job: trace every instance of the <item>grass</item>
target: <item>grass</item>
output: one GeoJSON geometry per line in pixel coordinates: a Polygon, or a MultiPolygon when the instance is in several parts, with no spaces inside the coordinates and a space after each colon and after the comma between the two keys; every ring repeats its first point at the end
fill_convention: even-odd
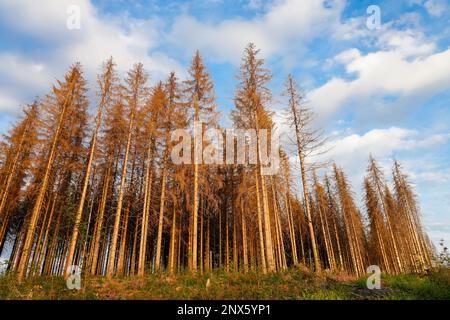
{"type": "Polygon", "coordinates": [[[326,273],[319,276],[304,269],[299,268],[273,274],[264,275],[253,273],[246,274],[217,272],[212,275],[195,275],[188,273],[183,273],[176,276],[170,276],[164,273],[148,275],[144,278],[132,277],[107,279],[103,277],[97,277],[82,279],[82,290],[69,290],[64,279],[60,277],[35,277],[22,284],[18,283],[15,275],[11,274],[0,277],[0,299],[60,299],[151,299],[200,300],[221,299],[228,300],[251,299],[257,300],[268,299],[279,299],[283,300],[296,299],[344,300],[349,299],[388,299],[392,300],[417,299],[450,299],[450,269],[438,269],[425,275],[409,274],[394,276],[382,275],[382,288],[378,290],[370,290],[366,288],[366,282],[364,278],[356,279],[344,274],[330,274],[326,273]],[[210,287],[205,285],[210,278],[210,287]]]}
{"type": "Polygon", "coordinates": [[[433,272],[432,272],[425,276],[420,276],[408,274],[396,276],[386,276],[386,282],[389,287],[393,288],[396,292],[390,297],[394,299],[421,299],[446,300],[450,299],[450,273],[448,269],[439,269],[433,272]]]}

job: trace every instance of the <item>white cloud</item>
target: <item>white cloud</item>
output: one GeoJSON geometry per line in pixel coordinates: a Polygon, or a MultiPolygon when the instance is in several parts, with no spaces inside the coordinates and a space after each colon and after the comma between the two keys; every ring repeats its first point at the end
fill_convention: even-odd
{"type": "Polygon", "coordinates": [[[361,55],[358,49],[352,48],[353,49],[349,49],[342,52],[335,57],[334,60],[342,64],[346,64],[351,62],[361,57],[361,55]]]}
{"type": "MultiPolygon", "coordinates": [[[[43,38],[50,40],[63,37],[67,30],[66,23],[68,15],[67,8],[75,2],[68,0],[58,0],[57,2],[49,0],[36,1],[18,0],[3,0],[0,5],[0,15],[4,22],[11,26],[16,30],[42,39],[43,38]]],[[[91,15],[94,9],[88,0],[80,0],[75,3],[81,8],[81,17],[83,22],[85,17],[91,15]]]]}
{"type": "Polygon", "coordinates": [[[238,63],[244,48],[249,42],[254,42],[258,47],[263,49],[263,54],[267,57],[278,54],[285,53],[294,47],[303,47],[308,40],[322,33],[331,31],[334,25],[339,23],[340,15],[344,6],[345,0],[336,0],[332,2],[332,6],[325,6],[324,1],[308,1],[287,0],[283,1],[277,1],[269,5],[265,14],[249,20],[238,18],[224,20],[218,23],[202,22],[191,16],[185,14],[177,18],[168,37],[172,43],[191,52],[196,49],[200,49],[208,55],[213,57],[219,61],[238,63]]]}
{"type": "Polygon", "coordinates": [[[416,13],[405,13],[395,20],[383,23],[381,30],[371,31],[366,28],[363,17],[353,18],[343,21],[334,32],[334,36],[341,40],[357,42],[363,48],[370,51],[364,54],[356,47],[348,49],[325,61],[325,67],[328,72],[333,65],[342,64],[345,68],[345,74],[340,76],[333,74],[325,83],[309,92],[307,96],[323,121],[331,118],[344,107],[351,107],[352,112],[364,120],[377,121],[396,120],[406,114],[408,110],[419,105],[434,95],[450,88],[450,48],[439,50],[435,41],[437,36],[432,37],[426,36],[420,25],[420,16],[416,13]]]}
{"type": "Polygon", "coordinates": [[[446,0],[429,0],[425,1],[424,5],[428,12],[431,16],[439,17],[443,15],[445,12],[449,10],[446,0]]]}
{"type": "Polygon", "coordinates": [[[21,101],[16,99],[16,98],[11,96],[8,94],[4,92],[0,91],[0,111],[21,110],[18,108],[21,103],[21,101]]]}
{"type": "MultiPolygon", "coordinates": [[[[433,134],[427,135],[421,134],[417,131],[398,127],[392,127],[385,129],[373,129],[361,135],[355,133],[351,134],[345,133],[331,137],[327,144],[323,146],[323,150],[328,150],[324,155],[320,155],[318,159],[312,159],[322,161],[326,160],[336,162],[338,166],[342,166],[349,175],[354,186],[359,186],[362,182],[362,177],[370,154],[374,156],[383,165],[388,169],[391,165],[392,158],[405,153],[410,155],[425,150],[430,150],[445,143],[450,140],[450,134],[433,134]]],[[[417,172],[414,176],[415,179],[422,169],[420,166],[418,167],[407,168],[413,172],[417,172]]]]}
{"type": "Polygon", "coordinates": [[[447,191],[450,175],[449,169],[443,169],[438,166],[434,157],[427,161],[416,161],[421,158],[416,155],[434,151],[436,147],[444,144],[450,140],[450,134],[431,134],[427,135],[419,131],[395,127],[385,129],[373,129],[362,135],[346,133],[335,135],[324,148],[330,150],[318,160],[332,159],[348,176],[356,199],[359,203],[361,208],[364,208],[363,200],[362,184],[368,162],[368,157],[371,153],[378,162],[389,181],[391,173],[392,161],[394,157],[402,163],[404,172],[407,173],[411,182],[417,185],[418,189],[419,202],[423,210],[424,224],[431,239],[436,245],[442,237],[450,244],[450,233],[448,229],[448,219],[442,216],[448,206],[445,202],[449,195],[439,194],[447,191]]]}
{"type": "MultiPolygon", "coordinates": [[[[345,62],[347,74],[356,74],[355,80],[348,80],[338,77],[334,77],[320,87],[310,92],[308,96],[311,101],[311,105],[315,108],[321,117],[330,117],[346,103],[352,103],[356,105],[371,103],[371,107],[378,97],[390,95],[403,99],[418,97],[424,98],[429,97],[450,87],[450,49],[430,55],[424,58],[418,57],[412,60],[407,59],[404,52],[400,50],[380,51],[366,55],[356,54],[356,49],[339,54],[336,59],[345,62]]],[[[373,114],[375,110],[364,110],[373,114]]],[[[396,111],[390,109],[391,115],[396,111]]],[[[359,110],[354,108],[355,112],[359,110]]]]}
{"type": "Polygon", "coordinates": [[[447,10],[448,10],[448,5],[447,0],[409,0],[409,4],[415,5],[419,5],[423,6],[427,10],[428,14],[434,17],[441,17],[443,13],[447,10]]]}
{"type": "Polygon", "coordinates": [[[164,77],[171,71],[184,72],[179,63],[156,50],[160,43],[159,32],[162,23],[157,18],[145,20],[131,18],[127,16],[100,16],[95,7],[87,0],[81,0],[75,3],[81,8],[81,29],[69,30],[66,25],[66,20],[69,15],[66,10],[68,6],[74,3],[70,0],[61,0],[56,2],[52,0],[44,0],[37,2],[32,2],[24,0],[5,0],[0,3],[0,16],[10,29],[48,44],[50,47],[25,53],[5,52],[0,55],[0,79],[8,79],[7,87],[13,89],[9,99],[1,105],[11,105],[10,110],[14,108],[12,101],[20,101],[30,94],[42,94],[49,89],[54,79],[60,78],[70,65],[76,61],[80,61],[91,85],[95,85],[95,76],[104,60],[113,56],[120,72],[130,69],[135,62],[142,62],[153,78],[160,79],[164,77]]]}
{"type": "Polygon", "coordinates": [[[44,87],[52,80],[48,68],[44,63],[37,61],[38,62],[33,61],[31,57],[26,57],[22,55],[7,53],[0,53],[0,74],[8,80],[8,84],[19,84],[24,87],[35,89],[44,87]]]}
{"type": "Polygon", "coordinates": [[[417,29],[410,29],[402,30],[388,29],[387,31],[382,33],[377,40],[378,46],[382,49],[388,50],[392,50],[399,53],[404,57],[416,57],[429,55],[435,51],[436,47],[435,43],[426,39],[425,35],[417,29]]]}
{"type": "Polygon", "coordinates": [[[361,167],[360,162],[365,166],[369,153],[378,158],[383,158],[395,151],[401,149],[410,149],[413,144],[417,144],[415,137],[416,131],[400,128],[393,127],[388,129],[374,129],[362,135],[352,134],[338,137],[327,143],[323,148],[329,150],[325,156],[335,161],[340,165],[351,170],[353,174],[357,167],[361,167]]]}
{"type": "Polygon", "coordinates": [[[427,172],[422,172],[414,174],[411,175],[411,178],[420,181],[436,183],[443,183],[450,182],[450,172],[429,171],[425,171],[427,172]]]}

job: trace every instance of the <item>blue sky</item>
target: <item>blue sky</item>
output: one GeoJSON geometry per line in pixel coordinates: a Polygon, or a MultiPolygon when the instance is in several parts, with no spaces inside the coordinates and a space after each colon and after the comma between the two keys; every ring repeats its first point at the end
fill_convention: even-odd
{"type": "Polygon", "coordinates": [[[104,0],[0,0],[0,132],[5,133],[23,105],[48,92],[52,83],[63,75],[68,66],[75,61],[81,61],[93,92],[95,88],[95,75],[102,61],[111,55],[115,58],[120,72],[124,72],[136,62],[143,62],[150,74],[152,83],[164,78],[174,69],[182,78],[194,50],[200,49],[215,81],[218,100],[226,125],[236,81],[235,77],[243,49],[250,40],[259,47],[274,75],[271,86],[274,91],[273,110],[280,131],[288,134],[281,115],[283,100],[279,95],[288,72],[293,73],[306,93],[309,104],[317,114],[317,125],[323,127],[330,138],[328,157],[334,159],[350,176],[356,196],[360,198],[362,180],[369,152],[377,158],[389,174],[390,161],[395,157],[402,163],[416,187],[423,213],[423,219],[429,235],[435,243],[443,237],[450,244],[450,3],[446,0],[363,1],[327,0],[271,0],[267,1],[251,0],[142,1],[104,0]],[[67,29],[67,7],[74,4],[81,8],[81,29],[67,29]],[[379,29],[371,30],[366,26],[368,5],[376,5],[380,8],[381,24],[379,29]]]}

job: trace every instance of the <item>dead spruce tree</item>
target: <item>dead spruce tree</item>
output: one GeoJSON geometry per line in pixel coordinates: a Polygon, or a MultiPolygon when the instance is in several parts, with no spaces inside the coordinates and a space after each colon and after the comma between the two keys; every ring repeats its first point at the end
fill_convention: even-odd
{"type": "Polygon", "coordinates": [[[318,152],[325,141],[321,138],[321,131],[312,129],[311,126],[313,119],[313,113],[306,105],[304,96],[301,93],[292,75],[289,75],[286,84],[286,90],[283,95],[288,98],[288,106],[286,110],[290,127],[294,129],[295,133],[295,139],[300,167],[301,184],[303,191],[303,197],[309,234],[311,243],[311,247],[316,271],[320,272],[321,267],[316,240],[316,232],[314,229],[312,218],[309,187],[307,180],[307,157],[318,152]]]}
{"type": "Polygon", "coordinates": [[[55,160],[63,128],[67,120],[71,110],[76,107],[78,100],[83,98],[85,82],[82,77],[79,65],[74,65],[70,71],[66,76],[64,82],[59,82],[59,86],[53,88],[55,108],[57,109],[57,119],[54,126],[53,133],[49,150],[47,163],[42,180],[36,198],[35,203],[30,215],[19,263],[17,268],[19,281],[23,281],[26,277],[29,264],[29,260],[33,246],[33,242],[36,228],[44,202],[44,198],[48,187],[51,173],[55,160]]]}
{"type": "Polygon", "coordinates": [[[199,137],[200,133],[196,131],[195,122],[201,122],[207,125],[210,117],[214,114],[216,108],[214,92],[214,86],[209,74],[204,65],[199,51],[197,51],[193,58],[191,66],[189,69],[189,77],[185,82],[185,88],[186,102],[192,110],[192,120],[194,131],[194,170],[193,183],[192,206],[192,217],[190,221],[190,239],[189,254],[191,258],[190,269],[196,271],[198,267],[198,226],[199,204],[199,178],[201,175],[199,163],[202,159],[201,143],[199,143],[204,137],[199,137]]]}
{"type": "Polygon", "coordinates": [[[101,125],[104,107],[109,104],[112,95],[115,90],[116,75],[114,69],[114,63],[111,57],[105,64],[103,73],[98,80],[100,101],[96,121],[95,127],[90,144],[88,160],[78,208],[76,214],[75,221],[70,241],[69,242],[69,248],[67,256],[65,272],[66,277],[70,275],[72,265],[79,233],[79,225],[82,217],[89,185],[95,152],[96,151],[98,135],[101,125]]]}
{"type": "Polygon", "coordinates": [[[135,64],[121,82],[112,59],[106,61],[98,78],[98,99],[92,102],[94,113],[90,116],[87,86],[79,64],[73,65],[62,81],[58,81],[50,94],[25,108],[22,117],[0,141],[0,248],[4,257],[9,260],[8,271],[17,272],[20,282],[31,276],[69,276],[73,265],[80,267],[86,276],[143,276],[151,272],[167,272],[172,275],[186,271],[202,274],[218,271],[268,273],[303,265],[319,272],[323,269],[356,277],[363,276],[369,265],[378,264],[385,273],[425,272],[434,265],[436,255],[422,224],[420,207],[412,184],[397,160],[388,176],[372,157],[363,182],[364,211],[358,207],[350,181],[341,167],[317,165],[315,156],[323,152],[321,132],[313,129],[313,115],[291,75],[288,79],[283,95],[294,140],[295,152],[283,147],[276,151],[280,160],[279,170],[266,175],[269,147],[265,151],[264,142],[270,139],[277,128],[273,110],[276,104],[270,89],[271,74],[255,46],[250,43],[245,49],[238,74],[231,119],[235,129],[249,129],[242,138],[222,131],[214,93],[214,84],[199,53],[195,54],[185,80],[170,73],[166,80],[149,85],[147,73],[142,64],[135,64]],[[176,129],[183,129],[190,136],[188,141],[171,139],[176,129]],[[178,152],[189,161],[176,163],[172,156],[178,152]],[[254,152],[252,161],[245,156],[252,147],[254,152]]]}
{"type": "Polygon", "coordinates": [[[136,64],[128,73],[126,81],[125,98],[129,112],[129,116],[128,135],[122,167],[121,179],[118,197],[113,231],[109,253],[107,272],[107,276],[110,277],[114,275],[115,271],[117,244],[121,219],[122,210],[127,174],[129,155],[131,147],[134,127],[135,117],[145,98],[147,93],[146,84],[148,77],[144,69],[142,64],[136,64]]]}

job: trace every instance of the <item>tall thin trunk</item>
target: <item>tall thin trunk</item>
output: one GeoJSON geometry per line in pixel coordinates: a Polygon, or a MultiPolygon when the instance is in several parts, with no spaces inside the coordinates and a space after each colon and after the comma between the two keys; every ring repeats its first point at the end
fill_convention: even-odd
{"type": "MultiPolygon", "coordinates": [[[[198,227],[198,221],[199,183],[199,165],[198,163],[202,158],[199,159],[198,154],[203,151],[197,149],[201,149],[201,144],[197,141],[203,138],[197,131],[196,125],[194,125],[195,129],[194,138],[194,175],[194,192],[193,196],[192,223],[192,247],[191,251],[192,257],[192,263],[191,267],[194,272],[197,270],[197,249],[198,227]]],[[[198,101],[194,101],[196,113],[195,118],[197,122],[199,119],[199,111],[198,101]]]]}
{"type": "Polygon", "coordinates": [[[203,197],[201,197],[200,206],[200,246],[199,250],[200,260],[200,274],[203,274],[204,262],[203,256],[204,252],[203,253],[204,245],[204,201],[203,197]]]}
{"type": "Polygon", "coordinates": [[[225,209],[225,271],[228,272],[229,272],[229,215],[227,211],[227,206],[225,209]]]}
{"type": "Polygon", "coordinates": [[[242,240],[243,260],[243,268],[245,274],[248,270],[248,258],[247,239],[247,228],[244,213],[242,201],[241,200],[240,205],[241,220],[242,228],[242,240]]]}
{"type": "Polygon", "coordinates": [[[168,159],[167,150],[168,146],[166,146],[166,150],[164,155],[162,176],[161,187],[160,208],[159,213],[158,230],[157,239],[156,256],[155,261],[155,269],[160,270],[161,256],[162,234],[164,221],[165,197],[166,186],[167,170],[167,157],[168,159]]]}
{"type": "Polygon", "coordinates": [[[129,153],[131,145],[132,135],[133,131],[134,111],[132,107],[130,116],[128,132],[128,137],[123,166],[122,171],[121,183],[118,198],[118,202],[116,212],[114,227],[110,248],[108,265],[107,270],[107,276],[111,278],[114,274],[115,261],[117,244],[121,219],[121,214],[123,202],[124,192],[127,173],[127,168],[129,153]]]}
{"type": "Polygon", "coordinates": [[[287,216],[289,232],[289,235],[291,247],[293,262],[294,266],[298,264],[298,258],[296,241],[295,234],[294,221],[292,211],[289,194],[290,192],[289,184],[287,184],[287,189],[285,193],[285,204],[287,212],[287,216]]]}
{"type": "Polygon", "coordinates": [[[169,258],[169,272],[170,274],[174,274],[175,270],[175,262],[176,240],[176,224],[177,220],[176,199],[176,189],[175,182],[174,180],[173,191],[173,205],[171,233],[170,243],[169,258]]]}
{"type": "Polygon", "coordinates": [[[34,274],[36,267],[37,257],[43,255],[40,253],[42,246],[44,234],[44,229],[48,219],[50,215],[50,208],[52,201],[48,201],[45,211],[43,219],[41,222],[40,230],[37,239],[33,255],[32,256],[31,265],[31,269],[30,274],[34,274]]]}
{"type": "Polygon", "coordinates": [[[144,276],[145,272],[145,266],[147,247],[148,223],[151,200],[153,171],[152,166],[154,161],[153,152],[153,139],[149,145],[147,152],[147,158],[146,177],[144,197],[144,206],[142,215],[141,232],[139,256],[138,267],[138,276],[144,276]]]}
{"type": "MultiPolygon", "coordinates": [[[[53,199],[49,218],[46,225],[45,230],[44,239],[43,237],[42,245],[43,251],[47,248],[47,252],[51,251],[48,249],[50,249],[47,245],[48,237],[52,221],[53,221],[53,217],[55,210],[56,204],[58,199],[59,183],[57,189],[56,187],[56,192],[53,199]]],[[[39,256],[39,259],[37,265],[38,269],[34,273],[40,274],[41,272],[42,260],[44,256],[44,252],[39,256]]]]}
{"type": "Polygon", "coordinates": [[[301,142],[301,132],[300,128],[301,122],[300,116],[298,113],[296,102],[295,91],[296,91],[293,78],[289,76],[288,85],[288,91],[291,96],[290,106],[293,119],[293,123],[295,128],[297,149],[300,164],[301,174],[301,180],[303,191],[304,202],[306,213],[307,223],[310,235],[311,245],[316,271],[320,272],[321,268],[315,235],[314,228],[313,228],[311,211],[308,187],[306,179],[306,171],[303,151],[303,146],[301,142]]]}
{"type": "Polygon", "coordinates": [[[94,235],[94,240],[93,251],[92,255],[93,259],[91,265],[91,269],[90,271],[91,275],[95,275],[97,272],[97,267],[99,254],[100,242],[102,232],[104,216],[106,207],[107,195],[108,195],[109,185],[111,178],[110,172],[112,169],[112,162],[110,159],[107,169],[103,189],[101,201],[100,206],[98,211],[97,224],[96,231],[94,235]]]}
{"type": "Polygon", "coordinates": [[[263,209],[264,225],[265,244],[267,264],[267,271],[272,272],[276,270],[275,259],[273,250],[272,235],[271,230],[270,211],[269,207],[268,194],[265,179],[265,177],[262,173],[261,155],[260,134],[260,130],[257,116],[255,116],[256,120],[257,150],[257,167],[258,173],[257,178],[260,178],[260,183],[262,198],[263,209]]]}
{"type": "Polygon", "coordinates": [[[237,220],[238,214],[238,212],[237,207],[233,206],[234,210],[233,211],[233,255],[233,269],[236,273],[238,270],[238,259],[237,240],[237,224],[238,218],[237,220]]]}
{"type": "MultiPolygon", "coordinates": [[[[75,217],[75,222],[73,228],[71,237],[69,241],[69,248],[66,262],[65,271],[65,277],[69,276],[71,272],[71,268],[73,261],[76,246],[78,238],[79,231],[79,227],[81,220],[86,199],[91,172],[93,164],[93,161],[96,149],[98,133],[101,125],[102,115],[103,109],[105,104],[106,98],[105,94],[102,94],[102,97],[97,116],[96,125],[91,141],[90,151],[83,184],[80,200],[77,211],[75,217]]],[[[107,88],[105,89],[109,90],[109,82],[107,88]]]]}
{"type": "Polygon", "coordinates": [[[255,177],[256,189],[257,214],[258,222],[258,227],[259,235],[261,263],[262,270],[265,275],[267,273],[265,249],[264,244],[264,239],[262,221],[262,220],[260,193],[258,174],[256,170],[254,172],[255,177]]]}
{"type": "Polygon", "coordinates": [[[125,213],[123,224],[123,228],[121,237],[121,241],[117,266],[117,273],[120,275],[124,275],[125,259],[126,244],[128,232],[128,226],[131,207],[131,202],[130,200],[126,208],[125,213]]]}

